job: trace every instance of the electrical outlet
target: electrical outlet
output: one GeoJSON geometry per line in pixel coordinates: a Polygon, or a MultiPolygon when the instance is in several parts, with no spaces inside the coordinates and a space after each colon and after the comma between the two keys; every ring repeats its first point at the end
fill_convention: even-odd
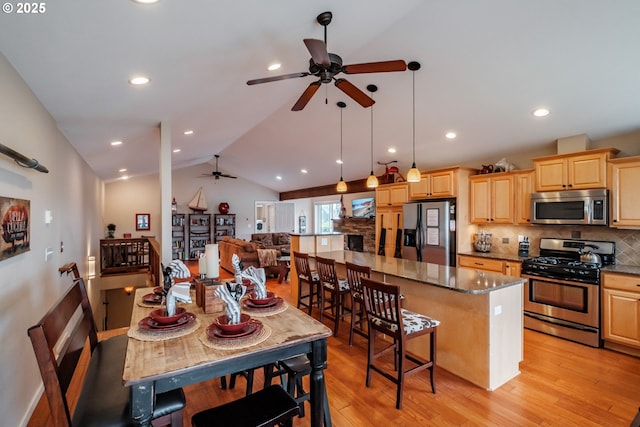
{"type": "Polygon", "coordinates": [[[504,244],[508,244],[509,242],[509,238],[507,237],[503,237],[502,239],[502,243],[504,244]]]}

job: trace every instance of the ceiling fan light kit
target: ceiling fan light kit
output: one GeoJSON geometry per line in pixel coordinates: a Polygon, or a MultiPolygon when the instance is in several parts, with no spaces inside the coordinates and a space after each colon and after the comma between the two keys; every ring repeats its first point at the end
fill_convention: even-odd
{"type": "Polygon", "coordinates": [[[294,78],[304,77],[312,75],[320,79],[311,83],[292,107],[292,111],[299,111],[305,108],[322,83],[327,84],[333,81],[335,86],[363,107],[367,108],[373,105],[374,101],[352,83],[342,78],[335,78],[339,73],[353,74],[405,71],[407,67],[405,60],[395,60],[347,65],[343,65],[343,60],[339,55],[329,52],[327,48],[327,26],[331,23],[332,13],[328,11],[318,15],[316,19],[318,23],[324,27],[324,41],[316,39],[302,39],[311,56],[308,71],[251,80],[247,81],[248,85],[258,84],[294,78]]]}
{"type": "MultiPolygon", "coordinates": [[[[375,188],[379,186],[378,180],[373,171],[373,140],[374,138],[373,133],[374,129],[373,122],[373,108],[372,106],[370,111],[371,117],[371,151],[370,149],[371,155],[371,169],[369,177],[367,179],[366,184],[367,188],[375,188]]],[[[367,90],[371,91],[371,97],[373,94],[378,89],[376,85],[371,84],[367,86],[367,90]]]]}
{"type": "Polygon", "coordinates": [[[407,174],[407,182],[419,182],[421,179],[421,174],[419,170],[416,166],[415,159],[415,71],[420,70],[420,63],[413,61],[408,64],[408,68],[412,71],[413,91],[412,90],[413,108],[413,140],[412,144],[413,154],[413,160],[411,168],[407,174]]]}
{"type": "Polygon", "coordinates": [[[343,145],[343,110],[347,104],[341,101],[336,104],[340,109],[340,179],[336,187],[336,192],[343,193],[347,191],[347,185],[343,178],[343,145]]]}

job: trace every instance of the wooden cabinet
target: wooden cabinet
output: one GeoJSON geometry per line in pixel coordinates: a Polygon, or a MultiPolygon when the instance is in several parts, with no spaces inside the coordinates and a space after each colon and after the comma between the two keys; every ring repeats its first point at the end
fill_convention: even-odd
{"type": "Polygon", "coordinates": [[[535,192],[570,190],[607,188],[607,160],[617,154],[618,150],[611,148],[604,148],[577,153],[548,156],[539,158],[533,160],[535,172],[535,192]]]}
{"type": "Polygon", "coordinates": [[[531,208],[530,204],[531,198],[531,194],[534,190],[534,174],[533,170],[526,170],[524,171],[519,171],[514,173],[515,197],[515,206],[514,213],[515,223],[520,224],[530,224],[531,218],[531,208]]]}
{"type": "Polygon", "coordinates": [[[610,197],[611,209],[610,208],[611,216],[610,226],[620,228],[636,228],[640,227],[640,198],[637,196],[640,183],[640,156],[609,160],[608,169],[609,182],[611,187],[610,197]]]}
{"type": "Polygon", "coordinates": [[[185,248],[186,237],[185,228],[185,214],[180,214],[176,213],[172,215],[172,259],[178,259],[182,260],[186,259],[185,248]]]}
{"type": "Polygon", "coordinates": [[[193,260],[198,259],[198,253],[204,253],[206,244],[211,243],[211,227],[210,222],[211,214],[189,214],[189,219],[188,228],[189,232],[188,241],[188,257],[193,260]]]}
{"type": "Polygon", "coordinates": [[[507,173],[479,175],[470,177],[470,222],[481,224],[489,223],[496,224],[514,223],[514,179],[513,174],[507,173]]]}
{"type": "MultiPolygon", "coordinates": [[[[382,235],[384,234],[384,242],[383,246],[384,250],[384,256],[390,257],[394,257],[396,248],[396,240],[399,235],[399,231],[402,230],[403,224],[403,218],[402,207],[392,207],[390,208],[380,208],[376,209],[376,242],[375,253],[380,255],[380,240],[382,235]]],[[[402,241],[400,241],[400,250],[402,250],[402,241]]]]}
{"type": "Polygon", "coordinates": [[[477,257],[466,255],[458,255],[458,267],[469,268],[491,272],[495,272],[516,277],[520,277],[521,273],[521,262],[509,261],[492,258],[481,257],[477,257]]]}
{"type": "Polygon", "coordinates": [[[236,216],[235,214],[214,214],[214,239],[215,243],[217,243],[227,236],[235,238],[236,216]]]}
{"type": "Polygon", "coordinates": [[[376,207],[400,206],[408,201],[408,183],[398,183],[394,184],[389,184],[381,185],[376,188],[376,207]]]}
{"type": "Polygon", "coordinates": [[[640,277],[636,276],[605,272],[603,275],[603,339],[612,342],[629,346],[636,348],[640,348],[640,277]]]}
{"type": "Polygon", "coordinates": [[[416,200],[431,198],[439,198],[456,197],[457,193],[457,169],[451,169],[423,172],[421,174],[421,180],[416,183],[409,183],[409,199],[416,200]]]}

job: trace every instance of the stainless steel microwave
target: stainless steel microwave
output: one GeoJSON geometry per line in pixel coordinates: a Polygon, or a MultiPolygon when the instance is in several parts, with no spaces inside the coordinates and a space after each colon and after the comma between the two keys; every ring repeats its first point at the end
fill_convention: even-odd
{"type": "Polygon", "coordinates": [[[580,190],[553,192],[532,193],[531,198],[531,222],[535,224],[578,225],[608,225],[608,190],[604,189],[598,189],[596,190],[580,190]]]}

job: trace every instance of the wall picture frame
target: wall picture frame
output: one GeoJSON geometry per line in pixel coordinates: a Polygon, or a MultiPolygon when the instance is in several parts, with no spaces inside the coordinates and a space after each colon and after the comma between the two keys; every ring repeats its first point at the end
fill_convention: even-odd
{"type": "Polygon", "coordinates": [[[148,213],[136,213],[136,229],[137,231],[141,231],[150,230],[150,214],[148,213]]]}

